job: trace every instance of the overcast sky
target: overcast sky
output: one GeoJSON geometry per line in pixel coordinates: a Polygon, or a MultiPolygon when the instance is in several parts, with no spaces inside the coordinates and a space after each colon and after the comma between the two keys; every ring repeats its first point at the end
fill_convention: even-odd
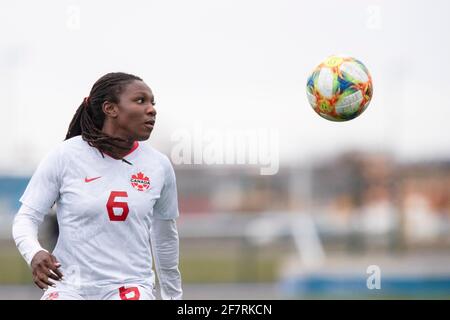
{"type": "Polygon", "coordinates": [[[11,1],[1,0],[0,5],[0,49],[1,147],[0,173],[31,172],[42,157],[64,137],[73,114],[96,80],[106,72],[123,71],[140,75],[153,90],[156,98],[158,115],[157,125],[148,143],[168,153],[173,145],[171,134],[180,129],[193,130],[195,122],[206,130],[273,129],[279,133],[281,163],[303,162],[352,149],[388,151],[403,160],[450,158],[450,132],[448,122],[450,118],[450,68],[449,19],[450,5],[448,1],[399,0],[395,1],[326,0],[300,1],[295,0],[251,1],[211,0],[165,1],[11,1]],[[374,81],[374,98],[365,113],[351,122],[335,123],[322,119],[313,112],[306,99],[305,84],[310,71],[324,58],[335,53],[342,53],[359,58],[368,68],[374,81]]]}

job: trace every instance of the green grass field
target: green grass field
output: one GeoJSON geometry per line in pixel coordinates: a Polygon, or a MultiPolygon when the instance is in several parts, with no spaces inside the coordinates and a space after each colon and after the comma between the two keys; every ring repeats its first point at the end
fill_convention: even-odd
{"type": "MultiPolygon", "coordinates": [[[[213,282],[217,283],[226,282],[270,282],[276,280],[277,269],[279,259],[275,256],[258,256],[246,254],[238,250],[227,247],[218,248],[193,248],[189,245],[183,245],[180,249],[180,269],[184,283],[204,283],[213,282]]],[[[31,270],[20,255],[13,243],[3,243],[0,247],[0,285],[25,284],[32,284],[31,270]]]]}
{"type": "Polygon", "coordinates": [[[28,284],[32,283],[31,269],[27,265],[19,253],[15,246],[2,244],[0,247],[0,284],[6,285],[19,284],[28,284]]]}

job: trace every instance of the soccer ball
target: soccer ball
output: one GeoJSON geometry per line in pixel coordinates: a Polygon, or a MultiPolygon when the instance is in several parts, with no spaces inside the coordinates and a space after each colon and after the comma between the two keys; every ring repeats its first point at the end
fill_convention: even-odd
{"type": "Polygon", "coordinates": [[[316,67],[308,79],[307,84],[307,94],[308,100],[313,109],[322,117],[328,120],[335,121],[347,121],[355,118],[361,114],[368,106],[372,97],[373,90],[372,85],[372,80],[368,70],[363,63],[352,57],[334,55],[329,57],[316,67]]]}

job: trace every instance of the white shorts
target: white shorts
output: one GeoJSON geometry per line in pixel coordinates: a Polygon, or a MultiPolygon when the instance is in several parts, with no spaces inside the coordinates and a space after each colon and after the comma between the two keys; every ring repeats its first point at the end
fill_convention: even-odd
{"type": "Polygon", "coordinates": [[[97,292],[91,291],[89,294],[80,290],[75,289],[71,286],[66,285],[60,282],[56,282],[54,287],[48,287],[48,288],[43,295],[40,300],[155,300],[155,297],[152,286],[144,286],[140,284],[135,284],[111,285],[95,291],[97,292]]]}

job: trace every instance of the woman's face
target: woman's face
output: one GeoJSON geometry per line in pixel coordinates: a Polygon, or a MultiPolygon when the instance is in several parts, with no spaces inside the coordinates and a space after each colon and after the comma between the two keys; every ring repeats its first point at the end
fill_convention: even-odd
{"type": "Polygon", "coordinates": [[[126,139],[130,141],[143,141],[148,139],[153,129],[155,123],[156,111],[154,107],[154,97],[151,89],[142,81],[136,80],[126,85],[119,98],[119,102],[116,108],[116,116],[113,121],[115,135],[126,139]]]}

